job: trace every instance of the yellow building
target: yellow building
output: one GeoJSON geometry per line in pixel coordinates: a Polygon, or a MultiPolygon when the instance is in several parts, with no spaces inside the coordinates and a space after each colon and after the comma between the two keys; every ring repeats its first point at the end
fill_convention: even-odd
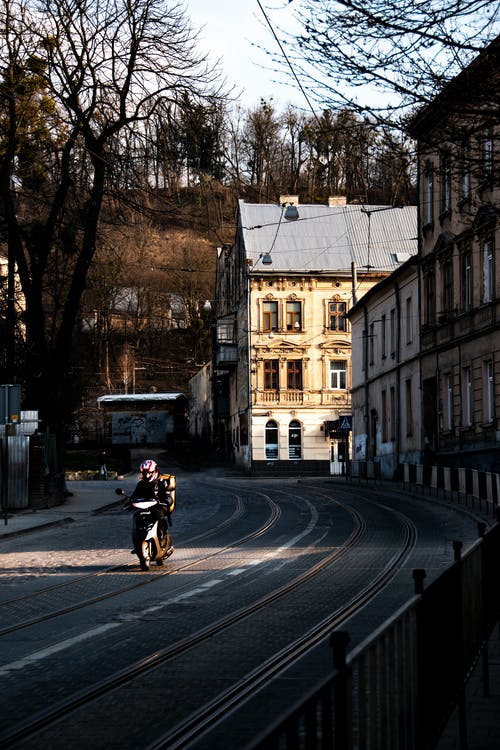
{"type": "Polygon", "coordinates": [[[242,469],[254,473],[293,474],[317,474],[344,473],[350,454],[351,404],[351,348],[358,343],[352,341],[347,314],[354,301],[417,252],[415,236],[416,207],[395,208],[384,206],[347,205],[341,200],[331,200],[329,205],[299,205],[297,196],[285,196],[275,205],[249,204],[240,200],[235,244],[219,249],[217,272],[214,354],[212,383],[214,436],[217,446],[242,469]]]}

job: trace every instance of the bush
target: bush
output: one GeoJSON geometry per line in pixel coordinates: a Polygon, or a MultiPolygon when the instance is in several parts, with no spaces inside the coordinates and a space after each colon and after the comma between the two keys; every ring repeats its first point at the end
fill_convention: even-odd
{"type": "Polygon", "coordinates": [[[131,469],[130,462],[130,453],[128,449],[116,446],[111,446],[104,448],[76,448],[70,447],[66,449],[65,460],[65,467],[66,471],[80,471],[78,472],[91,471],[98,472],[101,464],[101,451],[105,449],[105,464],[109,472],[115,472],[119,475],[127,474],[131,469]]]}

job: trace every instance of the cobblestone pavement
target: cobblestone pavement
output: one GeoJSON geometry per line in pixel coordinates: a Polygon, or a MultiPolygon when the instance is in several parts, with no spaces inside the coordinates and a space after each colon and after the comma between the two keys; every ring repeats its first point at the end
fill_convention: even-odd
{"type": "MultiPolygon", "coordinates": [[[[460,739],[458,711],[454,711],[435,750],[498,750],[500,746],[500,627],[496,626],[489,641],[489,696],[484,695],[482,676],[482,659],[479,660],[466,688],[466,728],[467,736],[464,744],[460,739]]],[[[0,519],[0,544],[4,539],[26,533],[34,533],[42,527],[66,524],[72,520],[80,519],[105,507],[120,503],[120,499],[114,499],[114,487],[121,486],[126,490],[134,487],[137,476],[134,472],[119,481],[79,481],[67,483],[71,494],[62,505],[40,510],[8,514],[3,513],[0,519]]]]}

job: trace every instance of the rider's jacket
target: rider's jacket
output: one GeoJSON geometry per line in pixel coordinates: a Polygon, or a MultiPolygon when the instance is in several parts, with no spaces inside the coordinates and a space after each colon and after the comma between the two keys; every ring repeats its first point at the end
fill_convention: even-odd
{"type": "Polygon", "coordinates": [[[167,507],[169,513],[173,511],[175,504],[175,490],[172,488],[171,475],[161,475],[153,482],[146,481],[141,479],[137,484],[130,498],[132,501],[138,498],[151,499],[155,499],[159,502],[167,507]]]}

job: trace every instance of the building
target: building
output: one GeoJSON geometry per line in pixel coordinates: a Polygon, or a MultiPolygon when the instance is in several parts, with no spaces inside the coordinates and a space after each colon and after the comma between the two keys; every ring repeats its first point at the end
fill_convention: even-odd
{"type": "Polygon", "coordinates": [[[98,407],[102,410],[102,432],[112,444],[155,446],[169,446],[186,437],[187,400],[184,394],[175,392],[163,393],[109,394],[97,398],[98,407]]]}
{"type": "Polygon", "coordinates": [[[402,463],[431,463],[443,466],[481,469],[485,472],[500,472],[500,373],[499,150],[499,39],[495,41],[414,118],[410,129],[418,144],[419,204],[418,216],[419,256],[412,259],[371,290],[350,311],[353,340],[363,342],[362,348],[353,347],[353,458],[366,463],[365,469],[393,479],[402,463]]]}
{"type": "Polygon", "coordinates": [[[395,479],[400,463],[419,463],[421,458],[420,387],[420,347],[418,258],[416,254],[390,275],[369,290],[349,312],[353,335],[359,345],[353,346],[352,359],[353,467],[353,474],[379,475],[395,479]]]}
{"type": "Polygon", "coordinates": [[[499,211],[500,207],[499,112],[499,37],[435,98],[433,103],[418,114],[412,124],[412,134],[418,141],[419,178],[419,230],[421,238],[419,269],[421,280],[421,351],[420,364],[422,384],[422,450],[444,465],[460,465],[500,472],[500,256],[499,211]]]}
{"type": "Polygon", "coordinates": [[[344,473],[350,454],[351,397],[351,333],[347,315],[352,303],[418,251],[415,237],[416,207],[396,208],[384,206],[345,205],[344,200],[331,200],[329,205],[299,205],[297,196],[284,196],[276,206],[240,202],[235,245],[220,247],[217,264],[212,391],[214,432],[217,447],[243,470],[254,473],[293,474],[317,474],[344,473]]]}

